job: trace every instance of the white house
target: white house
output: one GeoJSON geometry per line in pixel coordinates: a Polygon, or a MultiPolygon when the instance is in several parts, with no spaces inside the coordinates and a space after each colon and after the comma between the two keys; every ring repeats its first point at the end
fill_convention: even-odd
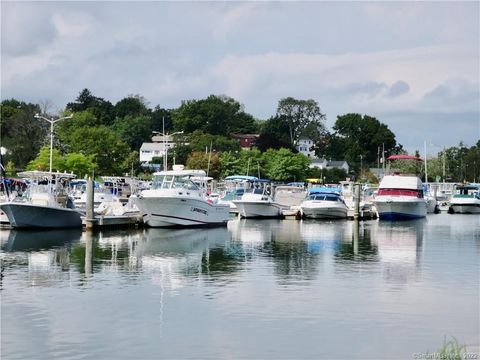
{"type": "Polygon", "coordinates": [[[139,159],[141,163],[151,162],[154,157],[164,157],[165,151],[169,151],[175,147],[175,143],[173,140],[173,136],[169,135],[163,136],[157,136],[152,136],[152,142],[147,142],[143,143],[140,149],[139,159]]]}
{"type": "Polygon", "coordinates": [[[296,148],[299,153],[301,153],[310,158],[314,158],[315,157],[315,153],[313,150],[309,150],[314,146],[314,141],[309,138],[305,137],[301,137],[297,142],[296,144],[296,148]]]}
{"type": "Polygon", "coordinates": [[[342,169],[346,171],[346,173],[349,173],[349,166],[347,162],[345,161],[335,161],[327,160],[323,158],[319,158],[321,159],[316,159],[312,160],[309,166],[310,168],[314,168],[315,167],[321,169],[325,169],[327,170],[335,168],[342,169]]]}

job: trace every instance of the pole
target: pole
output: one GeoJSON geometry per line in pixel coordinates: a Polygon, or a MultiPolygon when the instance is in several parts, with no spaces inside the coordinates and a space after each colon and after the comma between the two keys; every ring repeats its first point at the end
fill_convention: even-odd
{"type": "Polygon", "coordinates": [[[425,166],[425,183],[427,186],[428,188],[428,174],[427,169],[428,171],[427,164],[427,152],[426,141],[424,141],[424,148],[425,158],[424,162],[425,166]]]}
{"type": "Polygon", "coordinates": [[[86,214],[85,219],[86,229],[89,230],[93,229],[95,223],[94,204],[94,190],[93,181],[90,177],[87,181],[87,187],[86,192],[87,196],[86,203],[86,214]]]}
{"type": "Polygon", "coordinates": [[[354,199],[354,220],[358,220],[360,213],[360,184],[355,184],[354,199]]]}
{"type": "Polygon", "coordinates": [[[162,115],[162,133],[163,137],[164,151],[163,155],[164,157],[163,165],[164,169],[162,170],[166,171],[167,169],[167,153],[166,146],[165,133],[165,129],[164,118],[162,115]]]}

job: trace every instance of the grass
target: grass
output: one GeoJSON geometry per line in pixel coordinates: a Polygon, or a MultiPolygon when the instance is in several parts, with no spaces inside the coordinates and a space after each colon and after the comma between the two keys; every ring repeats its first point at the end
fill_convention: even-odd
{"type": "Polygon", "coordinates": [[[443,347],[439,351],[439,359],[457,360],[461,360],[466,359],[467,349],[466,345],[460,345],[456,338],[452,337],[447,342],[447,337],[445,336],[443,347]]]}

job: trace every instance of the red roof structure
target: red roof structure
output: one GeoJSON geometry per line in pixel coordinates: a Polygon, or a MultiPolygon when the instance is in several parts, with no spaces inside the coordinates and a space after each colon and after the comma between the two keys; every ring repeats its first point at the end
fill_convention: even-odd
{"type": "Polygon", "coordinates": [[[422,161],[424,160],[419,157],[408,155],[392,155],[390,156],[386,159],[391,161],[398,160],[411,160],[422,161]]]}

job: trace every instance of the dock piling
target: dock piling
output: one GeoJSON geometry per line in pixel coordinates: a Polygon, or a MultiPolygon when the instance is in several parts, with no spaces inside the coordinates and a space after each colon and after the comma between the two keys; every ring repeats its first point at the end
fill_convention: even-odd
{"type": "Polygon", "coordinates": [[[85,226],[86,230],[92,230],[95,226],[96,221],[94,211],[94,191],[93,180],[90,178],[88,178],[86,192],[87,196],[86,203],[86,209],[85,226]]]}

